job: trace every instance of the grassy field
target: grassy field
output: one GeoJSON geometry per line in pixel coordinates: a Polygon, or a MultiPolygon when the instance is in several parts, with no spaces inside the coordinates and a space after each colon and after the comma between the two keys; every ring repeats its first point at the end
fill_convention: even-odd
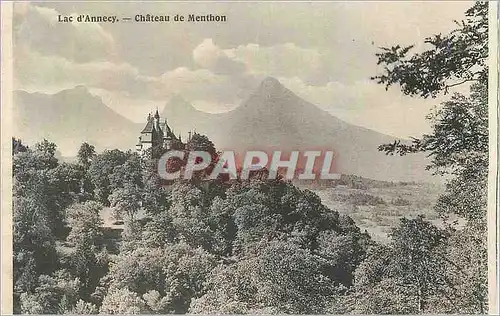
{"type": "Polygon", "coordinates": [[[401,217],[406,217],[413,218],[420,214],[424,215],[426,219],[438,225],[443,223],[442,222],[433,208],[439,195],[443,192],[444,186],[436,184],[402,183],[388,183],[385,185],[375,185],[372,187],[355,188],[345,185],[341,185],[329,187],[307,187],[319,195],[323,203],[331,209],[350,215],[360,228],[369,232],[373,239],[384,242],[388,240],[388,234],[392,228],[398,224],[401,217]]]}

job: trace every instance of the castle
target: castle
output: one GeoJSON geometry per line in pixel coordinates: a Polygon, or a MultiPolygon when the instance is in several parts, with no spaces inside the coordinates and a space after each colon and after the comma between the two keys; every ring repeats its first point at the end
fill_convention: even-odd
{"type": "Polygon", "coordinates": [[[186,146],[182,142],[180,134],[177,137],[169,126],[165,118],[162,123],[157,109],[153,117],[150,112],[147,118],[147,122],[140,135],[139,140],[136,146],[136,151],[142,156],[146,154],[147,150],[153,147],[158,147],[166,150],[177,149],[182,149],[186,146]]]}

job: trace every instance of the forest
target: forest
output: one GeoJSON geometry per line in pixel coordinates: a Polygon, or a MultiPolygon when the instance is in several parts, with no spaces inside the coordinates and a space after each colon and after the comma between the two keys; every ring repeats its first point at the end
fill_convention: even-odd
{"type": "MultiPolygon", "coordinates": [[[[351,217],[323,204],[317,194],[279,178],[270,180],[261,172],[255,172],[247,179],[210,179],[202,171],[190,180],[180,179],[166,183],[157,174],[157,162],[161,149],[153,149],[147,159],[132,151],[108,150],[97,152],[92,144],[82,142],[76,162],[66,162],[56,158],[57,144],[44,140],[36,144],[23,144],[22,140],[13,138],[13,240],[14,312],[36,314],[170,314],[174,313],[223,314],[387,314],[486,313],[488,309],[486,214],[488,159],[487,37],[488,33],[487,2],[476,2],[466,13],[466,17],[451,33],[424,39],[430,49],[413,53],[412,46],[383,48],[377,56],[384,71],[372,79],[389,89],[394,87],[409,95],[426,98],[448,93],[456,85],[468,85],[470,94],[454,93],[428,116],[433,132],[407,143],[381,144],[380,149],[389,155],[425,152],[433,159],[429,167],[438,177],[447,176],[446,188],[434,207],[446,225],[438,227],[422,216],[401,219],[392,229],[388,243],[378,242],[359,228],[351,217]],[[101,214],[104,208],[111,208],[117,220],[123,221],[123,229],[105,228],[101,214]],[[464,222],[460,225],[449,219],[456,216],[464,222]]],[[[203,150],[217,156],[216,146],[205,135],[195,134],[186,146],[186,151],[203,150]]]]}

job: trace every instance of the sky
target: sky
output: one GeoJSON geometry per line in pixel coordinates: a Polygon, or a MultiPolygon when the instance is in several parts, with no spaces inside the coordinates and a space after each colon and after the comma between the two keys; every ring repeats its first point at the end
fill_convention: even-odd
{"type": "Polygon", "coordinates": [[[406,97],[395,87],[387,91],[369,78],[381,72],[375,55],[382,46],[416,44],[415,50],[425,50],[424,37],[448,32],[456,26],[453,21],[464,19],[463,13],[472,3],[464,1],[422,2],[354,2],[275,2],[217,3],[151,2],[147,3],[83,2],[21,2],[14,5],[13,40],[15,89],[53,94],[80,85],[86,86],[92,94],[100,96],[106,105],[134,122],[143,122],[147,113],[156,108],[162,109],[171,97],[179,94],[199,110],[213,113],[230,111],[240,105],[258,86],[265,77],[272,76],[299,96],[345,121],[397,137],[420,136],[431,128],[425,117],[440,100],[406,97]],[[148,14],[161,15],[214,14],[227,16],[227,22],[193,23],[142,23],[122,21],[118,23],[58,23],[58,15],[116,15],[120,17],[148,14]]]}

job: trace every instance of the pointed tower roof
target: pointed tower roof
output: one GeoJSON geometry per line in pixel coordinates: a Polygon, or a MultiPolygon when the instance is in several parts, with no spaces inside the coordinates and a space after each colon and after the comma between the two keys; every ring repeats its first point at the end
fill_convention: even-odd
{"type": "Polygon", "coordinates": [[[159,112],[157,107],[154,117],[155,118],[159,119],[160,117],[159,112]]]}
{"type": "Polygon", "coordinates": [[[151,116],[151,114],[148,115],[148,120],[146,126],[144,128],[141,132],[141,134],[148,133],[152,133],[154,128],[154,124],[153,120],[151,116]]]}
{"type": "Polygon", "coordinates": [[[171,129],[167,122],[167,120],[168,119],[164,118],[164,122],[162,123],[161,124],[161,128],[163,131],[165,137],[168,137],[166,136],[173,138],[171,137],[175,138],[175,135],[173,133],[173,129],[171,129]]]}

